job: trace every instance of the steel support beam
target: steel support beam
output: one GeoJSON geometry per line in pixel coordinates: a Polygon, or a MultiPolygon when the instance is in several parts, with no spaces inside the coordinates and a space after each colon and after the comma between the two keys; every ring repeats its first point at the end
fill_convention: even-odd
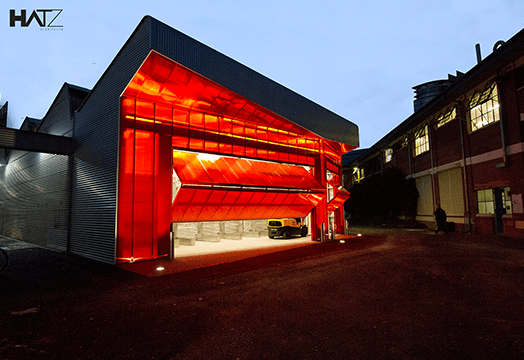
{"type": "Polygon", "coordinates": [[[64,155],[72,155],[73,151],[73,138],[60,136],[13,129],[9,128],[0,128],[0,148],[36,152],[64,155]]]}

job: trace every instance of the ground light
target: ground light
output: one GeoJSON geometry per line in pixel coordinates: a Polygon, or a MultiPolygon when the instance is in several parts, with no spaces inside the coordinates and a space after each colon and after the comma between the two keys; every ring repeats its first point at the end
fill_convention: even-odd
{"type": "Polygon", "coordinates": [[[163,271],[166,269],[164,267],[160,266],[155,269],[158,271],[163,271]]]}
{"type": "Polygon", "coordinates": [[[341,242],[342,244],[346,242],[344,240],[340,240],[340,244],[341,242]]]}

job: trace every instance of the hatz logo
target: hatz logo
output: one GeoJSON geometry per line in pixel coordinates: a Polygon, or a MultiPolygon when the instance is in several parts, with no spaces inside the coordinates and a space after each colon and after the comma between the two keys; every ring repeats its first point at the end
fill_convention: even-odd
{"type": "Polygon", "coordinates": [[[20,15],[16,15],[16,11],[14,9],[10,9],[10,27],[16,27],[16,22],[20,22],[21,27],[29,27],[29,26],[33,20],[36,20],[42,31],[43,30],[63,30],[63,26],[56,23],[56,20],[63,10],[64,9],[41,9],[33,10],[28,19],[26,9],[21,9],[20,15]]]}

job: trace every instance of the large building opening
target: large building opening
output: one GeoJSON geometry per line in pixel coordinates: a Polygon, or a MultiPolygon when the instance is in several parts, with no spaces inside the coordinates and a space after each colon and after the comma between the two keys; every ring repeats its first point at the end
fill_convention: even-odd
{"type": "Polygon", "coordinates": [[[121,96],[119,173],[118,190],[117,262],[130,262],[167,256],[172,251],[174,239],[179,238],[176,232],[192,226],[182,224],[195,223],[196,239],[206,235],[204,228],[211,229],[210,239],[216,234],[225,234],[222,223],[226,221],[241,221],[243,226],[263,227],[260,222],[248,223],[244,221],[289,217],[305,218],[311,213],[311,240],[321,239],[329,230],[341,232],[343,217],[340,207],[349,194],[341,187],[341,154],[350,150],[349,146],[333,141],[329,141],[203,77],[152,50],[121,96]]]}

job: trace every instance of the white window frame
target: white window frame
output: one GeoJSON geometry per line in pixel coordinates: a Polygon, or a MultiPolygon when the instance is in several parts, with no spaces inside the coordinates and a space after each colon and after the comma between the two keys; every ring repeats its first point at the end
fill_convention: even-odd
{"type": "Polygon", "coordinates": [[[436,127],[438,128],[446,124],[451,121],[456,119],[456,106],[452,106],[452,107],[441,113],[438,117],[436,121],[436,127]]]}
{"type": "Polygon", "coordinates": [[[494,83],[487,86],[481,91],[474,94],[471,99],[469,104],[470,126],[471,132],[476,131],[496,122],[500,121],[500,115],[498,93],[498,89],[496,83],[494,83]]]}
{"type": "Polygon", "coordinates": [[[417,156],[429,151],[429,132],[428,125],[425,125],[423,128],[416,132],[415,137],[414,144],[415,156],[417,156]]]}
{"type": "Polygon", "coordinates": [[[386,163],[388,163],[392,161],[393,159],[393,149],[391,148],[386,148],[384,151],[385,164],[386,163]]]}

